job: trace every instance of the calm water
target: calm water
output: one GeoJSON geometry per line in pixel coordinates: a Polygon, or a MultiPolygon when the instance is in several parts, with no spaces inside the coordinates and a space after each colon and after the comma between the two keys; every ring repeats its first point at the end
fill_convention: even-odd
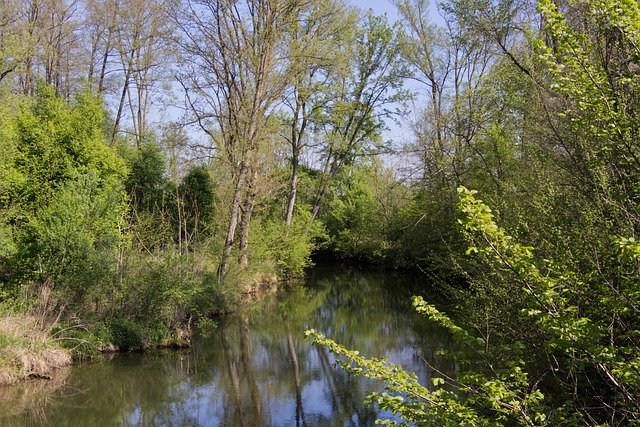
{"type": "Polygon", "coordinates": [[[203,331],[191,349],[182,351],[159,351],[136,355],[118,355],[108,360],[77,366],[61,372],[49,381],[34,381],[0,389],[0,425],[137,425],[312,426],[372,425],[378,416],[390,417],[362,404],[366,394],[383,388],[381,383],[354,377],[333,366],[334,358],[324,349],[312,345],[302,336],[305,329],[314,328],[367,356],[385,356],[417,374],[423,383],[428,383],[432,366],[450,373],[453,368],[434,353],[439,349],[450,346],[449,338],[440,330],[434,328],[411,310],[410,296],[417,292],[428,295],[428,289],[411,284],[411,279],[343,270],[317,269],[311,272],[304,287],[270,299],[210,330],[203,331]]]}

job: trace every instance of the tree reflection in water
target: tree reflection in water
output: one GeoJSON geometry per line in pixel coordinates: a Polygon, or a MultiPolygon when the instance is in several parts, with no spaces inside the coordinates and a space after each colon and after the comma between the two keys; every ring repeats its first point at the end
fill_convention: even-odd
{"type": "Polygon", "coordinates": [[[409,289],[405,278],[333,269],[313,271],[304,287],[300,287],[248,308],[213,331],[204,331],[189,351],[159,351],[136,355],[120,355],[110,360],[74,367],[64,381],[56,387],[47,388],[46,393],[19,393],[21,405],[10,402],[7,389],[0,393],[0,406],[9,404],[14,410],[0,412],[0,425],[213,425],[262,426],[371,425],[379,414],[375,408],[364,406],[363,401],[367,394],[384,386],[371,380],[354,377],[335,367],[333,357],[323,348],[313,346],[303,338],[303,330],[312,327],[369,356],[383,355],[416,373],[423,383],[429,383],[430,366],[453,374],[452,364],[436,356],[436,350],[451,346],[450,340],[444,332],[431,326],[411,310],[410,295],[427,289],[409,289]]]}

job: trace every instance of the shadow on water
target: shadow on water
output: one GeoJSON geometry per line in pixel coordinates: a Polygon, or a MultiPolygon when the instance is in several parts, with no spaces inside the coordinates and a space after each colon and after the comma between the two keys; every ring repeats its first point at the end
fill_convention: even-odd
{"type": "Polygon", "coordinates": [[[138,355],[117,355],[111,360],[76,366],[52,380],[28,383],[0,390],[0,425],[188,425],[273,426],[371,425],[380,414],[374,408],[363,405],[364,396],[382,388],[382,384],[350,375],[334,366],[334,358],[325,348],[313,346],[302,337],[304,329],[314,328],[367,356],[384,356],[416,373],[423,383],[429,383],[431,366],[448,373],[454,372],[451,363],[438,357],[435,351],[452,346],[448,335],[413,312],[409,297],[417,292],[428,293],[427,289],[411,285],[409,278],[325,268],[311,271],[306,285],[247,308],[215,329],[201,331],[192,348],[185,351],[156,351],[138,355]]]}

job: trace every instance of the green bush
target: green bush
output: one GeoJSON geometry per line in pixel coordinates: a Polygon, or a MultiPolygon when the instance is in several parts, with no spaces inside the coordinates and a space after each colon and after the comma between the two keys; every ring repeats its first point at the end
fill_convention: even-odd
{"type": "Polygon", "coordinates": [[[106,117],[100,100],[89,94],[80,94],[72,105],[57,97],[50,86],[40,85],[35,99],[31,102],[25,102],[17,118],[16,126],[17,150],[15,157],[15,168],[24,176],[23,187],[19,189],[22,203],[25,209],[31,208],[32,213],[46,204],[56,191],[68,181],[72,181],[92,170],[96,172],[100,181],[121,180],[126,173],[125,164],[105,142],[102,126],[106,117]]]}
{"type": "Polygon", "coordinates": [[[213,219],[214,205],[215,201],[213,181],[207,168],[203,166],[191,167],[179,186],[179,192],[183,209],[183,233],[186,240],[198,240],[207,236],[207,232],[213,219]]]}
{"type": "Polygon", "coordinates": [[[128,160],[130,171],[125,181],[125,188],[129,196],[133,209],[138,213],[148,213],[160,211],[164,208],[165,204],[166,190],[168,181],[165,175],[165,158],[160,148],[155,143],[147,142],[136,148],[131,148],[127,150],[121,149],[125,154],[128,160]]]}
{"type": "Polygon", "coordinates": [[[463,216],[460,222],[472,243],[466,252],[481,258],[498,282],[478,282],[464,309],[463,328],[420,297],[414,297],[414,309],[446,328],[467,351],[456,354],[464,370],[455,377],[433,377],[431,387],[420,384],[415,375],[406,373],[398,366],[380,359],[367,359],[312,330],[306,332],[317,343],[326,346],[343,360],[342,366],[351,372],[388,382],[386,392],[373,394],[368,400],[384,409],[400,415],[408,422],[429,425],[577,425],[605,423],[616,425],[637,423],[640,417],[637,398],[640,394],[640,347],[636,340],[639,328],[636,306],[640,306],[639,280],[637,266],[640,261],[640,245],[632,238],[618,238],[613,249],[622,269],[625,264],[633,265],[626,278],[615,287],[599,285],[593,273],[583,276],[549,260],[536,260],[533,248],[518,243],[495,223],[491,209],[475,196],[473,192],[461,187],[459,208],[463,216]],[[486,322],[480,329],[473,312],[486,315],[486,322]],[[483,291],[494,293],[486,304],[483,291]],[[596,301],[598,309],[589,306],[596,301]]]}
{"type": "Polygon", "coordinates": [[[16,255],[15,264],[20,266],[21,277],[43,283],[48,282],[57,291],[71,302],[80,303],[83,297],[98,287],[101,292],[115,280],[116,260],[122,241],[122,233],[125,210],[122,191],[119,182],[103,182],[95,171],[90,170],[86,173],[66,182],[47,205],[38,211],[38,216],[32,216],[19,233],[19,249],[16,255]]]}
{"type": "Polygon", "coordinates": [[[288,230],[285,223],[279,218],[273,219],[261,219],[252,225],[252,232],[250,238],[251,258],[259,268],[266,271],[270,264],[276,263],[272,267],[274,272],[284,277],[301,277],[305,269],[311,265],[311,253],[317,246],[317,241],[326,237],[323,225],[318,221],[311,221],[311,215],[305,207],[298,205],[291,224],[288,230]]]}
{"type": "Polygon", "coordinates": [[[110,341],[122,351],[131,351],[143,349],[143,331],[140,325],[128,319],[120,317],[110,319],[107,323],[110,335],[110,341]]]}

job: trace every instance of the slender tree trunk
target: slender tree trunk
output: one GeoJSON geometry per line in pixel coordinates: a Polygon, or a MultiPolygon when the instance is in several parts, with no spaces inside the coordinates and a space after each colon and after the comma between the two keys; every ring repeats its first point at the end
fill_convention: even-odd
{"type": "Polygon", "coordinates": [[[186,225],[183,229],[183,225],[184,217],[184,210],[183,199],[181,196],[178,185],[176,187],[175,196],[175,200],[177,208],[178,220],[178,237],[179,253],[183,253],[184,248],[183,241],[187,241],[187,234],[186,225]]]}
{"type": "MultiPolygon", "coordinates": [[[[145,87],[147,83],[145,78],[145,74],[143,70],[137,70],[134,76],[136,86],[137,108],[134,117],[134,122],[137,122],[136,129],[136,140],[139,144],[143,139],[145,133],[144,112],[145,108],[143,105],[143,100],[145,96],[145,87]]],[[[136,63],[141,65],[141,53],[138,49],[136,56],[136,63]]]]}
{"type": "Polygon", "coordinates": [[[104,54],[103,54],[101,67],[98,86],[98,92],[101,93],[104,91],[104,80],[106,75],[106,71],[108,60],[109,55],[111,48],[112,41],[115,25],[116,27],[117,12],[119,8],[119,1],[117,1],[111,15],[111,19],[109,23],[106,41],[105,40],[104,54]]]}
{"type": "Polygon", "coordinates": [[[98,84],[98,92],[101,93],[104,91],[104,80],[106,73],[106,69],[108,61],[109,53],[111,49],[112,30],[110,29],[108,34],[104,52],[102,59],[100,74],[98,84]]]}
{"type": "Polygon", "coordinates": [[[54,66],[54,72],[53,76],[56,93],[60,96],[64,96],[64,91],[62,85],[63,80],[62,75],[62,59],[63,55],[62,48],[62,38],[63,36],[60,32],[57,36],[55,53],[54,66]]]}
{"type": "Polygon", "coordinates": [[[124,84],[116,116],[113,130],[111,140],[111,145],[115,144],[115,139],[117,134],[124,107],[125,102],[125,98],[128,92],[130,77],[132,69],[132,62],[135,51],[132,49],[130,56],[130,60],[126,70],[124,84]]]}
{"type": "MultiPolygon", "coordinates": [[[[133,130],[136,146],[139,148],[141,144],[140,143],[138,127],[138,123],[136,119],[136,114],[133,99],[131,94],[130,85],[127,88],[127,97],[129,108],[130,114],[131,112],[133,130]]],[[[135,77],[131,77],[134,79],[135,83],[135,77]]]]}
{"type": "Polygon", "coordinates": [[[311,220],[313,221],[316,220],[319,214],[320,210],[322,206],[322,202],[327,191],[327,185],[323,184],[316,198],[312,211],[312,216],[311,220]]]}
{"type": "Polygon", "coordinates": [[[220,265],[218,271],[219,277],[222,278],[227,274],[231,252],[234,243],[240,210],[244,185],[246,179],[247,169],[246,163],[243,160],[238,174],[234,191],[234,195],[232,203],[230,207],[230,212],[229,223],[227,229],[227,233],[221,257],[220,265]]]}
{"type": "Polygon", "coordinates": [[[98,45],[101,33],[97,33],[95,40],[92,41],[91,51],[88,71],[87,74],[87,81],[90,89],[93,89],[93,84],[95,69],[98,52],[98,45]]]}
{"type": "Polygon", "coordinates": [[[317,192],[315,197],[314,204],[312,211],[312,221],[316,220],[323,205],[324,199],[329,189],[331,182],[334,178],[338,171],[338,167],[337,160],[332,158],[331,151],[325,163],[323,174],[324,178],[321,182],[320,187],[317,192]]]}
{"type": "Polygon", "coordinates": [[[248,246],[250,223],[255,204],[257,193],[256,185],[257,183],[257,170],[254,168],[249,181],[245,202],[243,208],[241,226],[240,254],[239,261],[241,267],[245,269],[248,265],[248,246]]]}
{"type": "Polygon", "coordinates": [[[137,91],[138,103],[136,115],[137,115],[137,123],[138,121],[137,130],[137,135],[136,137],[138,141],[142,141],[146,131],[144,127],[145,123],[144,124],[143,104],[144,90],[142,87],[144,83],[143,81],[142,84],[138,84],[137,91]]]}
{"type": "Polygon", "coordinates": [[[291,225],[297,197],[298,175],[300,154],[302,149],[303,139],[306,130],[308,119],[306,112],[306,103],[299,94],[296,98],[296,107],[294,113],[294,117],[291,132],[292,157],[291,164],[292,168],[291,172],[290,191],[285,215],[286,233],[288,234],[291,225]],[[300,126],[298,129],[298,116],[302,113],[300,126]]]}
{"type": "Polygon", "coordinates": [[[32,57],[30,56],[26,59],[25,72],[23,87],[23,93],[26,95],[33,95],[34,89],[34,85],[33,81],[34,81],[32,65],[32,57]]]}
{"type": "MultiPolygon", "coordinates": [[[[34,80],[33,63],[34,61],[33,54],[29,54],[25,60],[25,70],[23,86],[23,93],[26,95],[32,95],[34,92],[34,80]]],[[[28,33],[29,39],[31,42],[36,32],[38,25],[40,11],[38,2],[32,2],[29,13],[28,24],[28,33]]]]}
{"type": "Polygon", "coordinates": [[[298,158],[299,154],[295,151],[291,163],[292,168],[291,172],[290,189],[288,201],[286,210],[285,215],[285,220],[287,233],[291,225],[297,196],[298,176],[299,160],[298,158]]]}

